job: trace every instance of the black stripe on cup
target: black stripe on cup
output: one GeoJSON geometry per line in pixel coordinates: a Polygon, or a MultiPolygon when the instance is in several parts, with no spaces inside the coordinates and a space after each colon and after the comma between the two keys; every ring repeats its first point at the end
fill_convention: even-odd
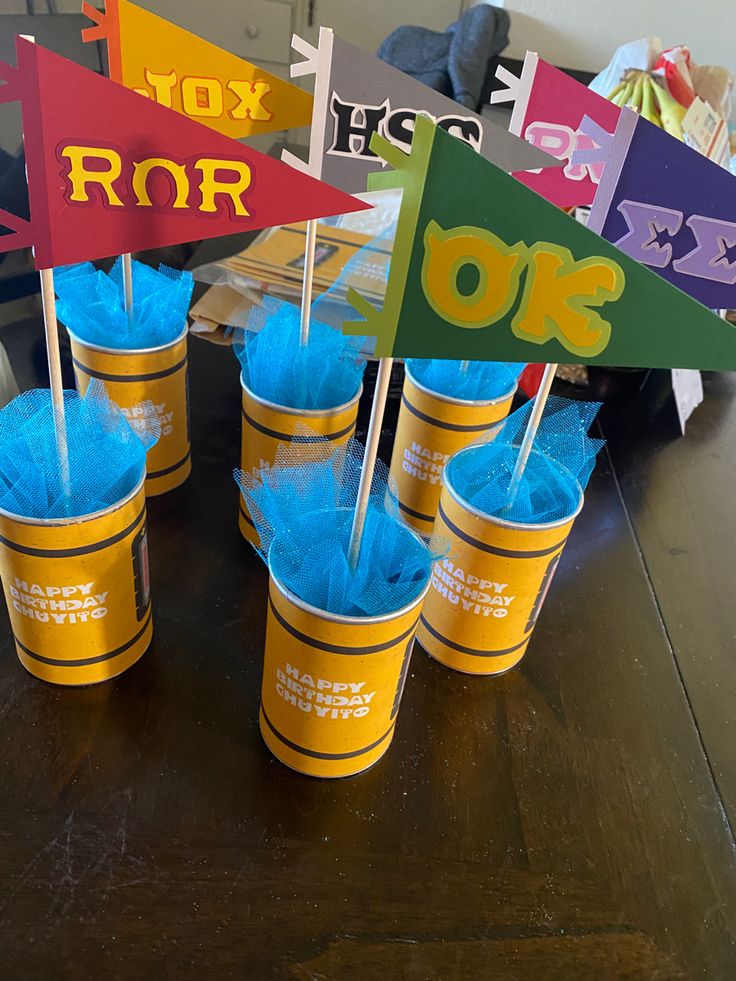
{"type": "Polygon", "coordinates": [[[400,510],[410,516],[427,523],[432,524],[434,520],[434,517],[420,513],[410,508],[399,500],[394,498],[400,510]]]}
{"type": "Polygon", "coordinates": [[[19,553],[36,557],[57,559],[58,558],[68,558],[87,554],[101,550],[122,540],[132,533],[145,517],[145,506],[130,524],[117,534],[99,542],[73,548],[61,549],[44,549],[22,545],[0,535],[0,543],[10,549],[19,553]]]}
{"type": "MultiPolygon", "coordinates": [[[[342,430],[332,433],[322,435],[308,436],[295,433],[283,433],[266,427],[249,416],[243,407],[241,411],[244,420],[257,431],[271,438],[284,442],[296,442],[304,444],[315,444],[337,440],[352,433],[355,428],[355,421],[342,430]]],[[[304,418],[308,421],[308,417],[304,418]]]]}
{"type": "Polygon", "coordinates": [[[125,644],[111,651],[90,658],[68,659],[49,658],[30,650],[16,637],[15,641],[19,648],[29,657],[39,662],[56,667],[82,667],[111,660],[125,653],[135,644],[139,641],[149,627],[151,620],[151,609],[149,604],[148,614],[142,626],[133,638],[125,644]]]}
{"type": "Polygon", "coordinates": [[[395,726],[394,721],[386,732],[378,739],[369,745],[353,751],[337,754],[320,752],[306,748],[292,741],[278,731],[268,717],[262,704],[260,710],[266,724],[276,738],[286,746],[296,752],[315,759],[330,761],[333,760],[337,761],[355,758],[359,757],[375,749],[390,736],[395,726]]]}
{"type": "Polygon", "coordinates": [[[447,515],[440,502],[438,513],[448,528],[464,542],[485,552],[502,557],[519,558],[537,558],[549,555],[563,548],[565,544],[565,539],[547,548],[539,550],[511,550],[487,544],[472,537],[457,526],[447,515]]]}
{"type": "Polygon", "coordinates": [[[456,432],[464,432],[471,433],[487,431],[494,423],[486,422],[481,424],[465,425],[447,422],[434,418],[423,412],[409,402],[405,394],[402,394],[402,403],[413,415],[422,421],[439,428],[456,432]]]}
{"type": "Polygon", "coordinates": [[[420,618],[421,623],[424,627],[435,639],[462,654],[484,658],[493,657],[502,657],[513,653],[528,643],[531,633],[524,638],[520,643],[508,649],[492,651],[481,650],[460,645],[452,641],[433,628],[422,614],[420,618]]]}
{"type": "Polygon", "coordinates": [[[302,643],[311,647],[331,653],[346,655],[360,655],[378,653],[396,646],[402,641],[408,638],[415,631],[417,620],[399,636],[379,644],[359,647],[349,647],[334,645],[318,640],[303,633],[290,624],[279,611],[276,607],[271,596],[269,594],[269,603],[271,611],[279,624],[296,639],[302,643]]]}
{"type": "Polygon", "coordinates": [[[414,645],[414,636],[408,640],[405,650],[391,712],[390,717],[393,722],[398,713],[407,677],[414,645]]]}
{"type": "Polygon", "coordinates": [[[240,500],[239,508],[240,514],[243,518],[249,525],[255,529],[255,525],[252,519],[246,510],[242,502],[242,497],[240,500]]]}
{"type": "Polygon", "coordinates": [[[148,471],[146,475],[146,479],[149,480],[160,478],[174,472],[184,466],[188,462],[191,457],[191,447],[182,459],[181,459],[176,463],[164,469],[156,471],[148,471]]]}
{"type": "Polygon", "coordinates": [[[133,382],[145,382],[157,380],[174,374],[186,366],[187,362],[187,355],[182,360],[175,365],[155,372],[137,375],[121,375],[102,372],[85,365],[76,358],[72,358],[74,366],[87,375],[104,381],[124,383],[133,382]]]}

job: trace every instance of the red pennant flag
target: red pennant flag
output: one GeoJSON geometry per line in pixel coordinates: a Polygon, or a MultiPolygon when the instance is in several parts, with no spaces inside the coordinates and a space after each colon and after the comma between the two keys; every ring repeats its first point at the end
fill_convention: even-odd
{"type": "Polygon", "coordinates": [[[0,62],[0,102],[21,101],[31,219],[30,224],[0,211],[0,222],[12,231],[0,237],[0,252],[33,244],[38,269],[203,239],[366,209],[370,206],[154,102],[142,99],[131,91],[22,38],[16,38],[17,69],[0,62]]]}

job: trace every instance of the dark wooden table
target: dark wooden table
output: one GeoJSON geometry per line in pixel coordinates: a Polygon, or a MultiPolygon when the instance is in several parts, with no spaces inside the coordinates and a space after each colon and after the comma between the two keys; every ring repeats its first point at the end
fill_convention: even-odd
{"type": "Polygon", "coordinates": [[[681,438],[672,412],[653,426],[647,399],[620,399],[606,407],[604,424],[622,495],[667,634],[732,827],[736,825],[736,563],[736,374],[704,373],[705,401],[688,422],[686,439],[681,438]]]}
{"type": "Polygon", "coordinates": [[[229,350],[191,341],[194,470],[188,486],[149,505],[156,636],[149,653],[120,679],[102,686],[68,691],[37,682],[19,666],[3,619],[0,706],[0,965],[8,981],[115,979],[359,981],[732,981],[736,976],[736,862],[724,801],[733,810],[733,696],[736,421],[733,380],[715,377],[685,440],[673,440],[669,423],[630,421],[627,412],[608,412],[612,450],[603,454],[522,668],[494,681],[453,674],[416,649],[393,747],[376,768],[357,778],[328,783],[296,775],[270,757],[257,731],[266,592],[266,571],[237,533],[237,491],[229,473],[238,462],[240,417],[237,366],[229,350]]]}

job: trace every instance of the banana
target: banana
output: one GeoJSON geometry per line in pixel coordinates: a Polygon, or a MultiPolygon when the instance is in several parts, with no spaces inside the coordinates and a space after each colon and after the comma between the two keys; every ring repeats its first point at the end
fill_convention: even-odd
{"type": "Polygon", "coordinates": [[[682,120],[686,111],[671,95],[667,89],[649,72],[632,69],[625,72],[621,80],[609,93],[608,100],[620,107],[626,107],[640,114],[650,122],[683,141],[682,120]]]}
{"type": "Polygon", "coordinates": [[[647,73],[637,72],[634,79],[633,90],[629,100],[624,104],[629,108],[637,112],[641,111],[643,84],[643,76],[647,73]]]}
{"type": "Polygon", "coordinates": [[[657,102],[663,128],[671,135],[684,142],[684,136],[682,126],[682,121],[687,111],[662,85],[655,83],[653,90],[657,102]]]}
{"type": "Polygon", "coordinates": [[[652,113],[653,115],[652,122],[660,128],[664,130],[664,125],[662,121],[658,103],[656,96],[656,92],[657,84],[653,79],[651,84],[652,98],[652,113]]]}
{"type": "Polygon", "coordinates": [[[627,82],[622,78],[616,86],[610,91],[606,97],[610,101],[615,102],[617,96],[627,87],[627,82]]]}
{"type": "Polygon", "coordinates": [[[611,100],[616,105],[620,107],[624,106],[631,95],[633,87],[632,82],[622,83],[622,87],[616,93],[611,100]]]}
{"type": "Polygon", "coordinates": [[[656,84],[648,73],[643,82],[642,100],[641,109],[641,115],[651,123],[663,129],[662,121],[657,108],[653,87],[656,84]]]}

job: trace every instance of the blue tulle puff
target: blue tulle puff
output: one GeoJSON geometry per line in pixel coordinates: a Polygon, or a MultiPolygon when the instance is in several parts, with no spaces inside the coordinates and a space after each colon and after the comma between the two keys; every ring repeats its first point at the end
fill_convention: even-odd
{"type": "Polygon", "coordinates": [[[344,336],[337,330],[312,318],[307,345],[300,346],[300,310],[292,304],[265,297],[263,305],[251,309],[246,327],[233,330],[233,347],[242,367],[242,377],[246,386],[259,398],[290,408],[313,410],[334,408],[348,403],[359,393],[366,362],[360,353],[362,339],[344,336]]]}
{"type": "Polygon", "coordinates": [[[193,286],[193,275],[161,265],[157,270],[137,261],[132,261],[133,295],[132,317],[125,309],[122,262],[119,257],[108,275],[88,262],[56,269],[54,275],[58,317],[80,341],[118,350],[135,350],[155,348],[172,342],[185,330],[193,286]]]}
{"type": "Polygon", "coordinates": [[[348,562],[348,547],[364,451],[359,443],[353,441],[335,450],[325,445],[320,459],[304,464],[298,446],[281,447],[275,465],[250,475],[236,470],[235,477],[261,540],[259,553],[280,583],[305,602],[327,612],[356,617],[378,616],[399,610],[416,600],[427,586],[432,562],[439,551],[424,541],[399,518],[392,496],[388,491],[388,475],[385,466],[379,462],[374,477],[357,566],[353,571],[348,562]]]}
{"type": "Polygon", "coordinates": [[[73,391],[64,392],[70,495],[64,493],[63,472],[56,441],[54,415],[50,393],[47,389],[29,391],[17,397],[0,411],[0,508],[13,514],[36,519],[50,519],[88,515],[116,504],[132,492],[144,474],[147,450],[159,439],[160,427],[154,406],[144,403],[135,417],[135,432],[121,410],[107,399],[102,382],[92,381],[84,397],[73,391]]]}
{"type": "Polygon", "coordinates": [[[603,440],[589,438],[588,432],[601,403],[580,402],[552,396],[548,400],[531,453],[513,501],[509,506],[509,490],[520,447],[534,403],[530,401],[495,428],[481,441],[458,453],[447,465],[446,478],[461,498],[485,514],[524,524],[542,524],[560,520],[575,514],[595,463],[596,455],[604,444],[603,440]]]}

